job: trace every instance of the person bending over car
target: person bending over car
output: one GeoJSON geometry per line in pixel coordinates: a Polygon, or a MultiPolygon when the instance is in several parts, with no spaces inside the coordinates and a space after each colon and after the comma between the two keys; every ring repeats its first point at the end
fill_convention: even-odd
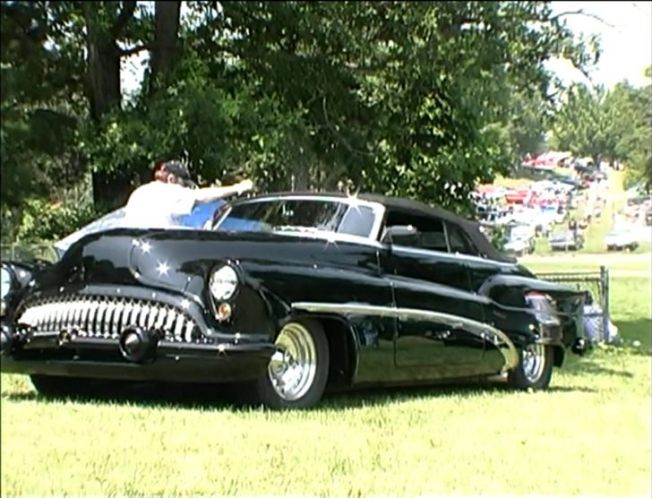
{"type": "Polygon", "coordinates": [[[253,189],[253,184],[251,180],[244,180],[231,186],[198,188],[191,178],[188,168],[180,162],[175,160],[156,163],[153,170],[153,176],[154,180],[139,187],[132,192],[125,207],[125,215],[124,224],[129,227],[148,228],[166,228],[182,226],[179,219],[190,214],[196,204],[210,202],[235,194],[239,195],[253,189]]]}

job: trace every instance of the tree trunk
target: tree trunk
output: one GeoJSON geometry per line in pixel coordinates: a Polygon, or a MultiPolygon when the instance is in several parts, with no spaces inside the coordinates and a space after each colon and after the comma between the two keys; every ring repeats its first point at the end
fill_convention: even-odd
{"type": "MultiPolygon", "coordinates": [[[[91,118],[96,124],[100,124],[103,117],[115,109],[120,107],[121,101],[120,66],[121,52],[116,40],[120,30],[128,20],[133,13],[133,7],[126,2],[113,29],[109,31],[98,24],[96,13],[100,6],[91,2],[84,2],[83,6],[86,25],[87,69],[87,97],[89,104],[91,118]]],[[[93,173],[93,198],[96,208],[100,206],[114,208],[125,203],[129,193],[130,185],[128,175],[119,172],[116,174],[105,171],[97,171],[93,173]]]]}
{"type": "Polygon", "coordinates": [[[292,191],[305,191],[309,190],[310,184],[310,175],[308,166],[305,161],[301,161],[299,165],[294,169],[292,191]]]}
{"type": "Polygon", "coordinates": [[[178,54],[178,35],[180,19],[180,11],[181,3],[178,1],[156,1],[155,6],[155,25],[154,44],[151,56],[151,68],[152,82],[153,86],[150,90],[164,86],[169,80],[169,75],[174,67],[178,54]]]}

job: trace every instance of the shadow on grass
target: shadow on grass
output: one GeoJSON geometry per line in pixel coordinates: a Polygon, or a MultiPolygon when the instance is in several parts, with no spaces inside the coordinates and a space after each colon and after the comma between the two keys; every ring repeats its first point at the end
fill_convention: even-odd
{"type": "Polygon", "coordinates": [[[627,368],[628,360],[634,363],[649,355],[633,348],[621,345],[617,346],[610,345],[602,349],[597,346],[593,353],[581,358],[574,356],[568,357],[561,371],[565,376],[574,377],[582,377],[586,379],[595,379],[598,377],[615,377],[623,379],[633,379],[637,376],[632,370],[627,368]]]}
{"type": "Polygon", "coordinates": [[[35,400],[41,397],[36,392],[33,391],[29,392],[7,393],[3,393],[1,397],[8,400],[13,401],[30,401],[35,400]]]}
{"type": "Polygon", "coordinates": [[[2,398],[13,401],[47,401],[59,402],[67,400],[71,400],[77,403],[88,404],[102,403],[120,405],[133,404],[154,407],[168,407],[208,409],[225,408],[238,408],[239,405],[245,406],[231,386],[212,385],[144,383],[121,381],[105,381],[85,380],[81,382],[77,379],[75,388],[71,388],[67,394],[47,395],[33,391],[27,392],[3,393],[2,398]]]}
{"type": "Polygon", "coordinates": [[[625,370],[619,370],[602,366],[589,362],[580,364],[574,368],[569,370],[569,373],[574,374],[587,374],[600,375],[617,376],[625,378],[633,378],[634,376],[632,373],[625,370]]]}
{"type": "MultiPolygon", "coordinates": [[[[351,408],[384,405],[390,403],[410,402],[422,398],[437,398],[482,396],[488,394],[520,394],[525,392],[513,388],[504,382],[498,381],[485,381],[472,383],[446,384],[431,386],[392,387],[384,388],[373,388],[329,394],[325,396],[322,406],[330,408],[351,408]]],[[[585,386],[551,386],[544,392],[551,393],[574,392],[597,393],[595,389],[585,386]]]]}
{"type": "MultiPolygon", "coordinates": [[[[251,390],[244,391],[236,385],[168,384],[137,383],[117,381],[91,381],[76,393],[57,396],[46,396],[35,391],[11,393],[4,393],[2,397],[11,401],[51,401],[58,402],[69,400],[83,404],[98,404],[127,405],[132,404],[144,407],[158,408],[218,410],[223,409],[238,412],[264,409],[251,401],[251,390]]],[[[438,398],[479,396],[493,393],[500,394],[519,393],[500,379],[440,383],[432,385],[366,388],[326,393],[322,401],[313,410],[332,409],[347,409],[409,402],[423,398],[438,398]]],[[[596,392],[584,386],[571,387],[565,386],[551,386],[548,392],[596,392]]]]}
{"type": "Polygon", "coordinates": [[[593,394],[599,392],[598,390],[590,387],[584,386],[575,385],[571,386],[551,386],[548,390],[548,392],[556,393],[568,392],[579,393],[577,392],[589,393],[593,394]]]}
{"type": "Polygon", "coordinates": [[[623,342],[625,347],[638,354],[652,355],[652,318],[624,321],[618,320],[613,323],[619,328],[619,334],[623,342]],[[633,346],[635,341],[638,341],[638,346],[633,346]]]}

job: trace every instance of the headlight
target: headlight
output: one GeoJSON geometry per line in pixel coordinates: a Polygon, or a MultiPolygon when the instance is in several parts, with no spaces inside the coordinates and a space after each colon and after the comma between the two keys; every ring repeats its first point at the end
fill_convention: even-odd
{"type": "Polygon", "coordinates": [[[222,301],[230,299],[234,294],[238,285],[238,277],[236,271],[230,266],[226,265],[213,272],[209,284],[209,288],[212,295],[217,301],[222,301]]]}
{"type": "Polygon", "coordinates": [[[13,278],[11,273],[9,269],[3,266],[0,270],[0,298],[3,299],[10,293],[12,286],[13,282],[13,278]]]}

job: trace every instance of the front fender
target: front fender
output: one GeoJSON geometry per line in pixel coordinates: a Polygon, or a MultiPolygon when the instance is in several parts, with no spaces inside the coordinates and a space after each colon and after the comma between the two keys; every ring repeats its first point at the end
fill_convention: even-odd
{"type": "Polygon", "coordinates": [[[46,261],[38,260],[30,263],[17,262],[11,261],[3,262],[1,266],[9,272],[10,276],[10,289],[6,297],[2,301],[2,317],[6,316],[8,320],[12,319],[15,311],[19,303],[30,287],[35,277],[45,269],[52,265],[46,261]]]}

